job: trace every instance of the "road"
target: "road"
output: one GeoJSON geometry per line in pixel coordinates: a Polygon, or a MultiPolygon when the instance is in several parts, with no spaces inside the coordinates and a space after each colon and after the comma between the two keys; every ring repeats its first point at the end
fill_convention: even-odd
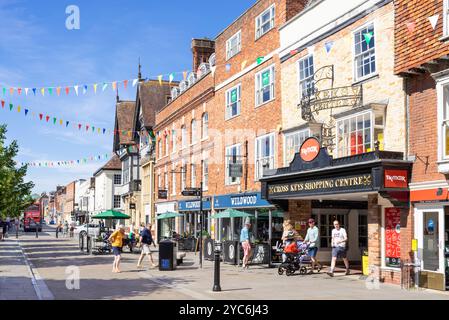
{"type": "Polygon", "coordinates": [[[278,275],[277,270],[254,265],[248,272],[233,266],[222,264],[221,284],[222,292],[212,292],[213,280],[213,262],[205,261],[202,270],[198,265],[198,257],[190,252],[186,258],[184,264],[174,271],[164,272],[148,267],[148,261],[144,270],[137,270],[136,265],[139,254],[123,254],[122,274],[111,273],[113,257],[109,255],[89,256],[79,252],[77,239],[55,238],[54,229],[46,227],[37,240],[34,233],[20,234],[19,239],[10,238],[0,244],[0,299],[63,300],[96,299],[100,300],[145,299],[156,300],[160,299],[197,300],[230,300],[313,299],[449,299],[449,294],[428,290],[403,290],[399,286],[384,284],[377,286],[360,279],[360,274],[348,276],[338,274],[333,278],[320,274],[287,277],[278,275]]]}

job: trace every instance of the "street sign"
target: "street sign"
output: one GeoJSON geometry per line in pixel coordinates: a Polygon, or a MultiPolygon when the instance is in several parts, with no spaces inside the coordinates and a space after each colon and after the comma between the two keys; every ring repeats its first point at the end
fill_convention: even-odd
{"type": "Polygon", "coordinates": [[[201,190],[198,188],[186,188],[182,193],[183,196],[197,196],[197,197],[201,196],[201,190]]]}
{"type": "Polygon", "coordinates": [[[168,199],[168,194],[167,190],[158,190],[158,199],[168,199]]]}

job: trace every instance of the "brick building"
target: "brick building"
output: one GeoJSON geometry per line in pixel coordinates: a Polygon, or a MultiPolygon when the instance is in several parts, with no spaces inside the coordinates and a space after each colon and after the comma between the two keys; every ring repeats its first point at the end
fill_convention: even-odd
{"type": "Polygon", "coordinates": [[[361,263],[361,251],[367,250],[370,272],[382,281],[400,283],[401,276],[400,261],[409,259],[409,250],[402,245],[411,243],[410,224],[401,222],[409,219],[408,191],[406,182],[401,185],[390,185],[388,178],[393,176],[407,180],[412,163],[405,161],[406,141],[406,121],[405,98],[402,79],[394,74],[394,1],[370,1],[352,0],[337,3],[333,1],[316,1],[280,28],[281,47],[280,51],[282,87],[282,104],[283,168],[269,173],[264,179],[263,196],[287,211],[286,218],[292,220],[299,231],[305,235],[308,217],[314,217],[320,230],[320,247],[318,258],[322,261],[331,261],[331,246],[330,239],[334,220],[338,220],[348,232],[349,244],[348,259],[354,263],[361,263]],[[311,161],[302,152],[307,152],[310,141],[309,136],[317,139],[317,148],[322,148],[311,161]],[[397,227],[400,222],[400,236],[392,232],[392,224],[397,227]]]}
{"type": "Polygon", "coordinates": [[[449,185],[447,179],[449,172],[449,134],[447,118],[449,111],[448,107],[449,71],[449,46],[447,41],[449,36],[448,13],[449,4],[447,0],[425,1],[412,1],[400,0],[395,2],[396,17],[395,24],[396,51],[395,56],[395,72],[404,78],[406,94],[407,110],[409,118],[407,155],[414,161],[412,177],[410,185],[410,195],[412,207],[412,218],[408,222],[414,229],[412,235],[417,241],[417,251],[410,254],[421,269],[418,280],[420,286],[442,290],[446,289],[449,277],[445,261],[445,249],[448,245],[449,215],[449,185]]]}
{"type": "Polygon", "coordinates": [[[240,218],[210,219],[212,215],[228,208],[238,209],[251,215],[259,223],[254,223],[255,233],[267,240],[269,227],[266,213],[275,207],[260,198],[260,179],[264,170],[279,167],[283,158],[278,150],[283,146],[279,133],[282,121],[281,105],[280,62],[278,54],[279,43],[279,27],[305,7],[307,0],[287,1],[262,0],[257,2],[222,31],[214,40],[196,39],[192,40],[193,70],[177,89],[172,90],[173,100],[156,115],[156,129],[157,143],[155,172],[158,191],[168,191],[167,199],[156,199],[156,212],[160,214],[171,212],[181,213],[182,217],[165,219],[159,223],[159,236],[168,236],[170,231],[198,235],[200,221],[203,228],[213,237],[223,240],[235,239],[244,221],[240,218]],[[199,201],[184,197],[180,193],[187,187],[199,187],[202,181],[206,200],[203,204],[206,219],[199,221],[199,201]]]}

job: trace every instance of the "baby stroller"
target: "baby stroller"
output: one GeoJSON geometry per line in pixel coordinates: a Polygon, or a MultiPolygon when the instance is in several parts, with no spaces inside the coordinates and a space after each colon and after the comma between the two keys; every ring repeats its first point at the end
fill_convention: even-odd
{"type": "Polygon", "coordinates": [[[112,253],[112,248],[111,244],[108,240],[111,234],[110,232],[105,232],[101,237],[102,243],[97,249],[97,253],[100,254],[112,253]]]}
{"type": "Polygon", "coordinates": [[[283,251],[285,255],[285,261],[279,266],[278,271],[279,276],[284,274],[284,271],[287,276],[293,275],[297,270],[302,275],[304,275],[311,271],[311,258],[307,254],[309,246],[307,244],[300,242],[297,243],[294,241],[288,245],[284,247],[283,251]]]}

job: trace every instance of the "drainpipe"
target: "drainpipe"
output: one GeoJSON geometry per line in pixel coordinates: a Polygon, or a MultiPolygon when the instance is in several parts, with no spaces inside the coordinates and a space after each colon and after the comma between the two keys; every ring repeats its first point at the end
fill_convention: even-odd
{"type": "Polygon", "coordinates": [[[409,136],[410,130],[410,101],[409,94],[408,89],[409,91],[408,78],[404,76],[403,81],[403,86],[405,94],[406,122],[406,136],[405,155],[406,159],[404,160],[408,160],[409,156],[409,148],[410,140],[409,136]]]}

